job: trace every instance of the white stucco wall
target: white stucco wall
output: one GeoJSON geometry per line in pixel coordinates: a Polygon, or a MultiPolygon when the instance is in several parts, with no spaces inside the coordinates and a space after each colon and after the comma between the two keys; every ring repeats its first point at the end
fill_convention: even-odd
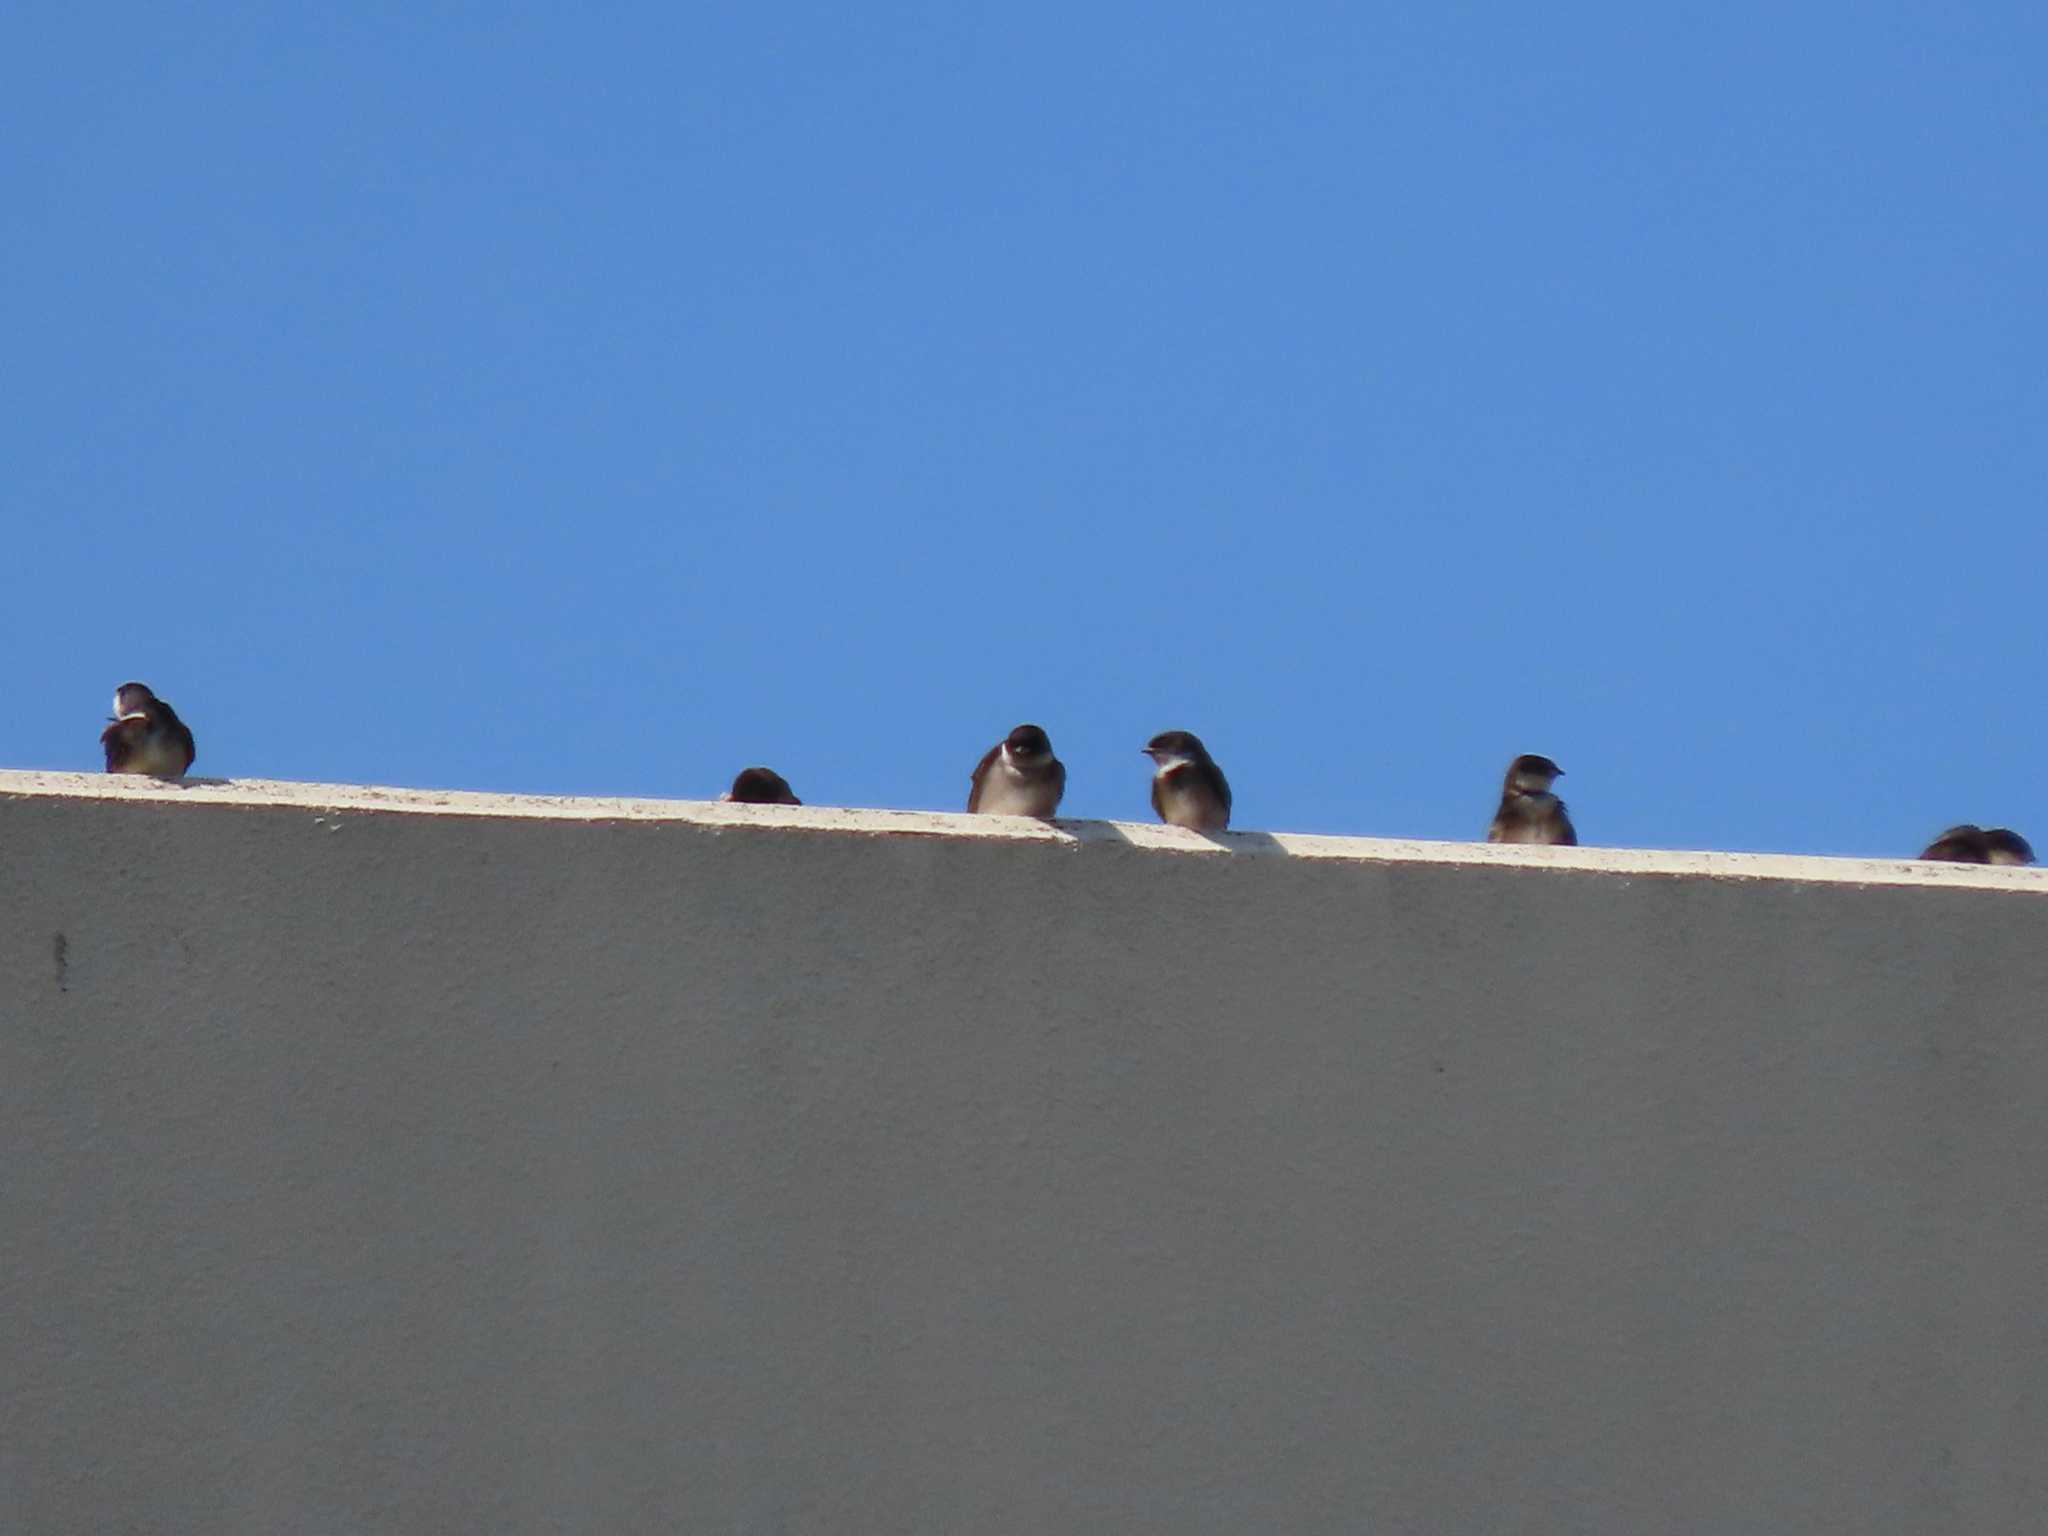
{"type": "Polygon", "coordinates": [[[1842,861],[1182,834],[1153,827],[671,803],[537,800],[254,783],[190,787],[57,774],[0,774],[0,1530],[31,1532],[1854,1532],[2038,1533],[2048,1506],[2048,1045],[2048,872],[1842,861]]]}

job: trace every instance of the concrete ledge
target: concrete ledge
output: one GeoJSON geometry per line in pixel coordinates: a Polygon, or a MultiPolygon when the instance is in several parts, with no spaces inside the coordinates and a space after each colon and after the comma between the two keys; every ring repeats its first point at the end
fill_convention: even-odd
{"type": "Polygon", "coordinates": [[[347,814],[405,815],[600,823],[655,822],[711,828],[762,827],[889,837],[941,837],[967,840],[1084,846],[1109,844],[1163,853],[1282,857],[1299,860],[1547,869],[1629,875],[1879,886],[1961,887],[2048,895],[2048,867],[2024,868],[1768,854],[1588,847],[1564,848],[1239,831],[1211,837],[1153,823],[982,816],[953,813],[820,806],[784,807],[666,799],[518,795],[247,779],[164,781],[141,776],[0,770],[0,796],[306,810],[347,814]]]}

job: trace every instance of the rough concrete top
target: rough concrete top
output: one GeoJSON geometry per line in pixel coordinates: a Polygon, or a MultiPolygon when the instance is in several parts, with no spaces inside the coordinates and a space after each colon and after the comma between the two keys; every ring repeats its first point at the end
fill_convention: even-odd
{"type": "Polygon", "coordinates": [[[809,805],[794,807],[667,799],[523,795],[248,779],[163,780],[133,775],[0,770],[0,795],[78,800],[123,800],[340,813],[606,823],[644,821],[713,827],[748,826],[887,837],[938,837],[988,841],[1124,846],[1154,852],[1406,864],[1516,866],[1625,875],[1865,886],[1944,886],[2048,894],[2048,869],[1939,863],[1912,859],[1867,859],[1748,853],[1585,847],[1566,848],[1240,831],[1209,836],[1152,823],[1031,818],[809,805]]]}

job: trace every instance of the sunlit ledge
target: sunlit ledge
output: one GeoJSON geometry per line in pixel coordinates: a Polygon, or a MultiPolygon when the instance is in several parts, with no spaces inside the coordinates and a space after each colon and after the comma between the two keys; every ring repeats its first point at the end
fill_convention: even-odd
{"type": "Polygon", "coordinates": [[[1589,847],[1555,848],[1237,830],[1212,837],[1145,822],[1033,819],[912,810],[741,805],[695,800],[527,795],[248,779],[160,780],[138,776],[0,769],[0,797],[225,806],[366,815],[404,815],[560,821],[677,823],[713,828],[763,828],[872,836],[950,838],[1081,847],[1112,845],[1150,852],[1378,863],[1495,866],[1646,876],[1789,881],[1861,886],[1944,886],[2048,894],[2048,869],[1930,863],[1911,859],[1863,859],[1748,853],[1589,847]]]}

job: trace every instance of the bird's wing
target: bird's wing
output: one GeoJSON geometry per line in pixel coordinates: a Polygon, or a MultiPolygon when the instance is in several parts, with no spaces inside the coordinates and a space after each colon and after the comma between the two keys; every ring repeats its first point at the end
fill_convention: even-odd
{"type": "Polygon", "coordinates": [[[978,811],[987,775],[1000,754],[1002,744],[998,743],[987,751],[978,763],[972,774],[970,792],[967,803],[967,809],[970,813],[978,811]]]}

